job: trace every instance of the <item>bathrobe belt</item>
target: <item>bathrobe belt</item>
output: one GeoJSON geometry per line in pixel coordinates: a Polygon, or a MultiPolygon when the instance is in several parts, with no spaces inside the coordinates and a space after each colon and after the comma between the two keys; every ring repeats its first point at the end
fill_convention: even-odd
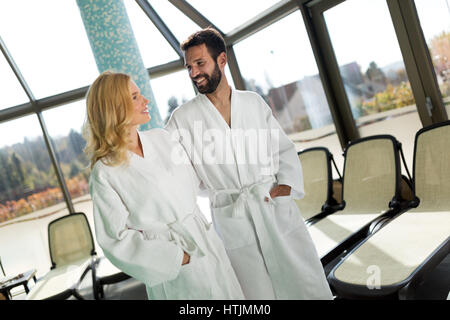
{"type": "Polygon", "coordinates": [[[249,185],[243,187],[239,189],[225,189],[213,190],[213,200],[212,202],[215,207],[216,199],[217,195],[222,194],[234,195],[238,195],[237,199],[233,202],[232,218],[241,217],[245,211],[245,207],[247,202],[250,197],[255,196],[257,197],[257,201],[261,201],[264,197],[268,197],[269,203],[273,204],[273,201],[270,195],[270,188],[262,188],[266,185],[270,183],[270,184],[276,181],[275,177],[269,176],[259,181],[249,185]]]}

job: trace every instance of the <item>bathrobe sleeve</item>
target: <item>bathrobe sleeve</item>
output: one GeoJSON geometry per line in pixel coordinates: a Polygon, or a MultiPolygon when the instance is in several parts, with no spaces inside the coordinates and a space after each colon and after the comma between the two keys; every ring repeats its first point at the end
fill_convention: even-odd
{"type": "Polygon", "coordinates": [[[264,108],[268,127],[270,132],[273,156],[274,172],[279,185],[283,184],[291,186],[291,193],[294,199],[300,199],[304,197],[304,187],[302,169],[300,161],[298,157],[294,143],[290,140],[273,115],[271,109],[263,99],[258,94],[257,96],[264,108]]]}
{"type": "Polygon", "coordinates": [[[173,242],[168,240],[158,239],[147,240],[141,231],[129,229],[126,222],[129,214],[120,197],[106,179],[100,172],[93,170],[91,174],[90,187],[90,191],[94,206],[94,219],[97,242],[103,250],[106,257],[117,267],[136,279],[151,287],[165,281],[171,280],[177,277],[181,267],[184,253],[182,249],[173,242]]]}

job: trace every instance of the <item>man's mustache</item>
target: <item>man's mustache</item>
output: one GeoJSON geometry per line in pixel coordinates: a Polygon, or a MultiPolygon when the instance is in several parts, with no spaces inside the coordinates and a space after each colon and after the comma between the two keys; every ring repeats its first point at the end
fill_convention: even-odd
{"type": "Polygon", "coordinates": [[[193,80],[197,80],[202,77],[203,77],[208,80],[209,80],[209,76],[206,74],[201,74],[199,75],[195,76],[197,77],[190,78],[193,80]]]}

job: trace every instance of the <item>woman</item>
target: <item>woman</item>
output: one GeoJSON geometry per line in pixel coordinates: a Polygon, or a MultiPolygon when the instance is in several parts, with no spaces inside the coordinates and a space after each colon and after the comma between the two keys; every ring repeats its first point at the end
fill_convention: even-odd
{"type": "Polygon", "coordinates": [[[94,206],[94,218],[97,241],[107,258],[117,267],[145,284],[149,299],[243,299],[243,294],[220,239],[199,210],[196,204],[197,177],[180,145],[175,144],[164,129],[154,129],[144,132],[137,132],[138,126],[151,120],[147,108],[148,101],[127,74],[104,72],[92,84],[87,95],[87,121],[85,129],[88,142],[86,151],[91,160],[90,191],[94,206]]]}

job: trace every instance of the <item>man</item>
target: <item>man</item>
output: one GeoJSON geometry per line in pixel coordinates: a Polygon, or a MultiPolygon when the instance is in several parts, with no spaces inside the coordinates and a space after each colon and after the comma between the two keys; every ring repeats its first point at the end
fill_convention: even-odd
{"type": "Polygon", "coordinates": [[[314,246],[294,200],[303,197],[304,193],[301,167],[294,145],[285,134],[273,116],[270,108],[259,95],[253,92],[233,90],[228,84],[224,71],[227,60],[224,40],[216,30],[208,28],[192,34],[181,46],[189,75],[200,94],[174,111],[166,128],[171,131],[174,138],[179,140],[188,154],[201,181],[201,188],[206,189],[209,194],[213,223],[223,241],[231,262],[247,299],[331,299],[332,295],[314,246]]]}

